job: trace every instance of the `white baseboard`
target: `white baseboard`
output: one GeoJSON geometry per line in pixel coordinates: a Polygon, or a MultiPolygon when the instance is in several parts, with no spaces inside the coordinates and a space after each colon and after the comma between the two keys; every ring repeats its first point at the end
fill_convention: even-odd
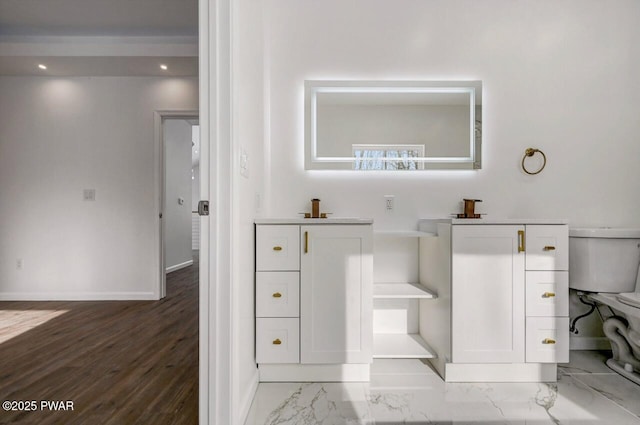
{"type": "Polygon", "coordinates": [[[131,300],[158,300],[157,296],[152,292],[50,292],[52,293],[36,292],[32,293],[26,292],[0,292],[0,301],[105,301],[118,300],[122,301],[131,300]]]}
{"type": "Polygon", "coordinates": [[[570,350],[610,350],[611,346],[609,341],[607,337],[585,337],[575,336],[571,335],[570,338],[570,350]]]}
{"type": "Polygon", "coordinates": [[[370,364],[259,364],[260,382],[370,382],[370,364]]]}
{"type": "Polygon", "coordinates": [[[239,419],[238,424],[243,424],[245,423],[259,384],[259,370],[256,368],[253,375],[251,379],[251,385],[244,394],[241,401],[239,415],[239,419]]]}
{"type": "Polygon", "coordinates": [[[497,364],[469,364],[447,363],[445,370],[445,382],[557,382],[557,365],[554,363],[531,363],[497,364]]]}
{"type": "Polygon", "coordinates": [[[193,265],[193,260],[189,260],[189,261],[184,262],[173,266],[167,267],[165,271],[166,271],[167,274],[193,265]]]}

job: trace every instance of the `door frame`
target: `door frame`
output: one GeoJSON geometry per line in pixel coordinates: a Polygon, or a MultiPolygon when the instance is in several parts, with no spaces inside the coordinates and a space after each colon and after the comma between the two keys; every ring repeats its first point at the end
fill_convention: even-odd
{"type": "Polygon", "coordinates": [[[232,281],[233,221],[232,209],[233,197],[232,184],[233,180],[232,103],[232,5],[234,0],[199,0],[199,96],[201,156],[201,197],[210,201],[210,215],[201,221],[200,276],[199,294],[200,298],[199,330],[200,334],[199,369],[199,425],[238,425],[235,397],[233,342],[234,328],[232,281]]]}
{"type": "Polygon", "coordinates": [[[198,110],[158,110],[154,112],[154,161],[155,165],[154,170],[154,184],[156,204],[155,216],[158,220],[158,229],[154,243],[157,248],[157,275],[156,280],[158,284],[154,289],[154,298],[158,300],[166,296],[166,267],[164,255],[165,247],[164,239],[165,231],[165,220],[161,219],[161,214],[164,215],[164,206],[166,191],[165,159],[164,155],[165,143],[164,139],[163,122],[167,119],[191,119],[195,118],[199,119],[199,114],[198,110]]]}

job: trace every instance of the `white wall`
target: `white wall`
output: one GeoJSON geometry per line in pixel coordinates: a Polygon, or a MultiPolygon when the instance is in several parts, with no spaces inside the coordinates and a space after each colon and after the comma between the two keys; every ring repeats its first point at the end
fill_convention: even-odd
{"type": "Polygon", "coordinates": [[[154,196],[154,110],[198,109],[197,79],[125,78],[70,78],[0,77],[0,230],[0,299],[112,299],[151,298],[158,285],[159,261],[155,241],[158,233],[157,202],[154,196]],[[96,189],[96,202],[83,202],[83,189],[96,189]],[[16,258],[24,259],[23,270],[16,270],[16,258]]]}
{"type": "MultiPolygon", "coordinates": [[[[637,139],[640,132],[640,51],[636,46],[640,36],[640,3],[633,0],[567,0],[560,2],[553,0],[429,0],[356,0],[348,2],[337,0],[270,0],[267,5],[265,77],[268,85],[267,114],[267,159],[270,169],[268,216],[291,217],[310,209],[310,198],[321,198],[321,210],[340,216],[372,217],[376,229],[413,228],[420,217],[446,217],[461,210],[462,197],[484,199],[477,211],[495,217],[568,218],[571,226],[640,226],[640,144],[637,139]],[[426,171],[406,173],[304,170],[304,79],[415,80],[483,80],[483,169],[476,171],[426,171]],[[537,176],[523,174],[519,164],[527,147],[541,148],[549,158],[546,168],[537,176]],[[395,194],[395,213],[385,213],[383,195],[395,194]]],[[[573,301],[572,317],[578,314],[573,301]]],[[[581,333],[588,336],[593,327],[581,333]]]]}
{"type": "Polygon", "coordinates": [[[163,218],[164,222],[165,254],[165,266],[168,271],[176,270],[192,263],[192,221],[191,217],[192,197],[192,133],[191,124],[183,119],[166,119],[163,123],[164,146],[165,152],[165,205],[163,218]],[[178,203],[181,198],[183,203],[178,203]]]}
{"type": "Polygon", "coordinates": [[[569,219],[572,225],[640,226],[640,166],[639,121],[636,116],[640,106],[640,53],[638,49],[640,5],[637,1],[569,0],[565,1],[451,0],[351,1],[271,0],[269,6],[267,74],[270,94],[269,116],[271,155],[270,216],[293,216],[308,209],[311,197],[322,198],[323,209],[339,216],[374,217],[376,227],[413,226],[418,217],[442,217],[461,210],[462,197],[484,199],[479,211],[498,217],[557,217],[569,219]],[[303,171],[303,85],[305,79],[474,79],[483,80],[483,169],[479,171],[431,171],[409,174],[303,171]],[[546,169],[537,176],[524,175],[519,166],[526,147],[542,148],[549,160],[546,169]],[[395,194],[396,212],[392,218],[384,213],[383,194],[395,194]]]}
{"type": "Polygon", "coordinates": [[[254,219],[265,214],[256,201],[257,196],[263,199],[267,176],[265,159],[265,129],[263,53],[263,0],[238,0],[234,2],[233,17],[233,102],[233,224],[232,228],[233,240],[233,341],[233,378],[234,386],[233,395],[235,415],[233,425],[243,424],[258,383],[258,373],[255,360],[254,267],[254,219]],[[240,156],[245,156],[247,168],[245,175],[241,174],[240,156]]]}

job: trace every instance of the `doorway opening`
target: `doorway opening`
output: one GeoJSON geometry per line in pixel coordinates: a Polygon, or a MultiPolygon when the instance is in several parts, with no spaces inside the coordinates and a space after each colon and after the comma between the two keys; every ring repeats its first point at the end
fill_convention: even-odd
{"type": "Polygon", "coordinates": [[[168,274],[191,266],[197,274],[199,260],[200,236],[200,217],[197,212],[197,206],[200,199],[200,144],[198,114],[194,111],[165,111],[156,113],[157,139],[159,178],[159,218],[159,276],[158,299],[166,297],[166,283],[168,274]]]}

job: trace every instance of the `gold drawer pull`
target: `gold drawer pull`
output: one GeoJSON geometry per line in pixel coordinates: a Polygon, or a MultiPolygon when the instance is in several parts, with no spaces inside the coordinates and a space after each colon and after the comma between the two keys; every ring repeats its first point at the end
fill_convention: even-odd
{"type": "Polygon", "coordinates": [[[542,249],[545,251],[553,251],[557,248],[554,246],[546,246],[542,249]]]}
{"type": "Polygon", "coordinates": [[[272,296],[275,298],[279,298],[282,297],[282,294],[278,292],[275,293],[274,292],[272,296]]]}
{"type": "Polygon", "coordinates": [[[545,338],[542,342],[544,344],[554,344],[557,342],[553,339],[549,338],[545,338]]]}
{"type": "Polygon", "coordinates": [[[275,251],[282,251],[283,248],[280,246],[274,246],[273,249],[275,251]]]}
{"type": "Polygon", "coordinates": [[[281,345],[282,343],[280,339],[276,339],[271,343],[274,345],[281,345]]]}
{"type": "Polygon", "coordinates": [[[524,230],[520,230],[517,232],[518,236],[518,253],[527,251],[526,250],[525,239],[525,234],[524,230]]]}
{"type": "Polygon", "coordinates": [[[548,298],[557,296],[556,295],[556,294],[552,292],[545,292],[542,296],[544,298],[548,298]]]}

